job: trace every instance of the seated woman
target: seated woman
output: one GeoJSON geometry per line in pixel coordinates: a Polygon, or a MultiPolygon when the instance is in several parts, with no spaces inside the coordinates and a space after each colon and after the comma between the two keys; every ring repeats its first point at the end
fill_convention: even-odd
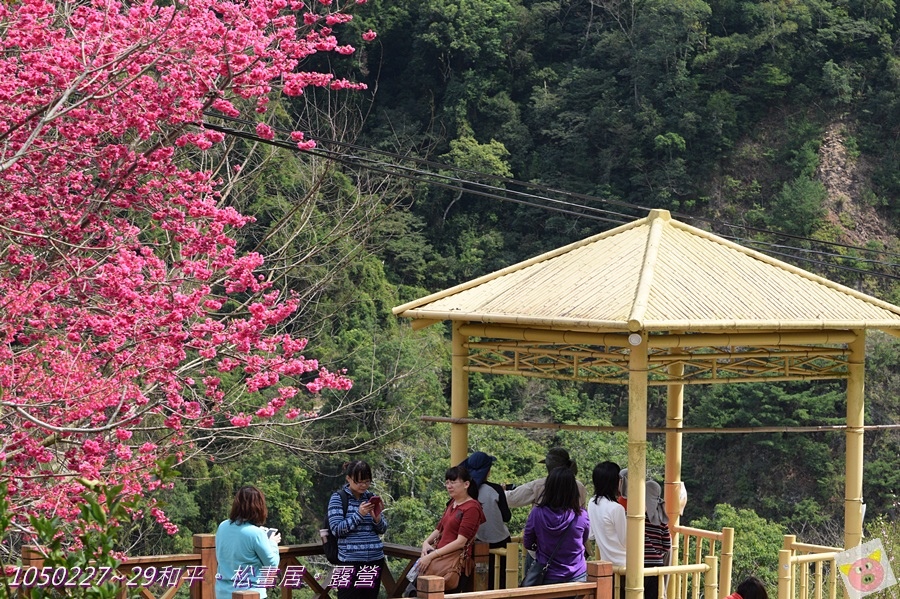
{"type": "MultiPolygon", "coordinates": [[[[418,562],[418,572],[432,574],[426,570],[433,559],[444,555],[466,551],[471,559],[473,551],[472,542],[485,518],[481,504],[470,496],[468,489],[471,484],[471,476],[464,466],[456,466],[448,469],[445,474],[445,487],[450,497],[445,511],[435,530],[426,538],[422,545],[421,556],[418,562]]],[[[461,573],[458,585],[452,589],[445,589],[446,594],[457,592],[467,589],[472,572],[466,571],[461,573]]],[[[416,596],[416,583],[414,580],[405,592],[406,596],[416,596]]]]}
{"type": "Polygon", "coordinates": [[[536,561],[547,565],[543,584],[585,581],[587,577],[585,551],[590,527],[587,514],[582,505],[575,476],[571,469],[561,467],[553,470],[547,478],[542,498],[529,514],[523,534],[524,547],[536,550],[536,561]]]}

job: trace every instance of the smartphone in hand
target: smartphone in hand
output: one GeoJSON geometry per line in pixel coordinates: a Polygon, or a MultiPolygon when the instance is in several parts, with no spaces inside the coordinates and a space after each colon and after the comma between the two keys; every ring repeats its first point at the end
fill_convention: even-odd
{"type": "Polygon", "coordinates": [[[267,528],[266,532],[267,536],[267,537],[271,538],[272,536],[278,532],[278,529],[274,528],[267,528]]]}
{"type": "Polygon", "coordinates": [[[368,501],[373,505],[373,516],[378,516],[382,511],[384,507],[383,501],[379,496],[375,495],[375,496],[370,497],[368,501]]]}

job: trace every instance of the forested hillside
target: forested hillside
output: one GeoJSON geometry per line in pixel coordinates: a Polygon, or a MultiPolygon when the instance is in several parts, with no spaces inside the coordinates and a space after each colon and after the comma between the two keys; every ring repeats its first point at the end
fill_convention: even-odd
{"type": "MultiPolygon", "coordinates": [[[[900,18],[893,0],[672,1],[668,0],[372,0],[348,27],[379,34],[357,57],[328,59],[370,85],[368,94],[345,99],[320,91],[283,103],[277,118],[310,129],[320,148],[310,155],[275,149],[228,197],[258,219],[242,243],[277,255],[278,281],[304,294],[297,330],[313,339],[319,359],[348,369],[354,390],[309,407],[323,416],[291,430],[263,429],[250,437],[209,445],[208,452],[184,463],[169,510],[182,530],[175,539],[135,535],[135,545],[149,551],[187,547],[191,532],[208,532],[224,516],[235,486],[252,481],[266,492],[286,543],[314,540],[343,459],[359,454],[377,469],[375,485],[388,502],[389,541],[418,544],[436,521],[444,499],[441,475],[450,455],[447,428],[419,423],[418,416],[447,414],[449,395],[447,338],[439,326],[414,332],[390,314],[391,307],[644,215],[649,208],[667,208],[684,220],[888,301],[900,302],[900,247],[896,225],[900,199],[900,18]]],[[[689,436],[685,442],[684,478],[690,497],[684,520],[713,527],[731,525],[759,540],[791,531],[810,543],[839,543],[843,516],[843,439],[838,433],[689,436]]],[[[686,425],[715,427],[841,424],[845,412],[843,384],[781,384],[689,389],[686,425]]],[[[480,418],[625,425],[627,396],[618,388],[474,375],[471,379],[471,415],[480,418]]],[[[542,474],[538,461],[552,443],[570,448],[586,481],[592,465],[606,459],[626,463],[623,436],[471,427],[471,448],[498,456],[492,480],[515,483],[542,474]]],[[[900,435],[881,430],[866,435],[866,520],[896,515],[900,435]]],[[[900,415],[897,341],[872,333],[867,374],[868,424],[895,424],[900,415]]],[[[662,479],[661,438],[653,438],[648,471],[662,479]]],[[[651,396],[651,427],[665,421],[664,397],[651,396]]],[[[232,151],[250,156],[270,153],[248,143],[232,151]]],[[[750,565],[770,548],[766,546],[739,557],[750,565]]],[[[525,513],[516,513],[512,528],[521,527],[525,513]]]]}

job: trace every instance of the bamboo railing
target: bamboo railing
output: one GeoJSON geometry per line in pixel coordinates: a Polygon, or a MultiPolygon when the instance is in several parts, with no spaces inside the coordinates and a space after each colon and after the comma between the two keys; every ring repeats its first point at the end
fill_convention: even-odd
{"type": "MultiPolygon", "coordinates": [[[[674,526],[673,531],[673,565],[700,565],[707,556],[717,557],[718,561],[718,595],[703,595],[720,599],[730,594],[732,581],[734,546],[734,529],[730,527],[724,527],[720,532],[682,526],[674,526]]],[[[672,588],[673,582],[670,578],[669,587],[670,597],[676,596],[684,598],[688,597],[688,578],[681,580],[683,586],[680,590],[672,588]]],[[[691,589],[691,595],[696,599],[700,588],[695,584],[691,589]]]]}
{"type": "Polygon", "coordinates": [[[815,545],[797,542],[795,535],[785,535],[783,547],[779,552],[778,583],[778,599],[836,599],[838,591],[837,570],[834,557],[844,549],[834,547],[815,545]]]}
{"type": "MultiPolygon", "coordinates": [[[[191,599],[215,599],[215,576],[217,565],[215,553],[215,534],[197,534],[193,536],[194,553],[137,557],[130,557],[104,579],[117,581],[121,588],[119,599],[138,596],[144,599],[173,599],[181,588],[186,588],[191,599]]],[[[293,599],[295,590],[301,585],[312,592],[312,599],[329,599],[332,588],[327,580],[321,580],[312,568],[313,561],[318,562],[320,570],[329,570],[333,566],[325,563],[321,543],[280,546],[279,573],[295,571],[296,577],[289,585],[280,585],[281,599],[293,599]],[[315,558],[303,564],[301,558],[315,558]]],[[[25,599],[30,596],[29,588],[55,586],[64,592],[65,582],[92,584],[100,579],[93,574],[68,572],[61,568],[44,567],[42,555],[34,548],[26,546],[22,552],[22,572],[28,572],[27,577],[19,576],[27,583],[17,588],[17,595],[25,599]],[[60,585],[50,584],[56,571],[61,571],[60,585]],[[48,579],[48,584],[41,584],[45,572],[48,579]]],[[[385,543],[385,554],[389,558],[406,562],[396,580],[389,568],[382,572],[381,582],[389,599],[400,598],[407,585],[406,575],[420,553],[421,548],[385,543]]],[[[480,556],[476,549],[476,568],[480,559],[485,565],[478,568],[486,572],[487,546],[484,545],[480,556]]]]}

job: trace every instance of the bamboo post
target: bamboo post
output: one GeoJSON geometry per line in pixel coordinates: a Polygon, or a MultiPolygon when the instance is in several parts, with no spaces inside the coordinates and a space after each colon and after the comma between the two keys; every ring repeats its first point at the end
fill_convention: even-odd
{"type": "Polygon", "coordinates": [[[735,529],[730,527],[724,527],[722,530],[722,535],[719,570],[719,599],[722,599],[731,593],[733,565],[734,539],[735,529]]]}
{"type": "MultiPolygon", "coordinates": [[[[682,444],[683,436],[680,430],[666,432],[665,457],[665,488],[664,495],[672,541],[672,546],[670,552],[670,563],[665,565],[678,565],[678,550],[680,535],[674,533],[675,527],[679,526],[681,507],[680,500],[681,490],[682,444]]],[[[667,385],[667,418],[666,425],[668,429],[681,429],[683,424],[684,385],[679,383],[667,385]]],[[[684,373],[684,362],[679,362],[668,365],[669,376],[673,378],[682,377],[684,373]]],[[[676,578],[671,576],[668,579],[667,597],[675,597],[676,578]]],[[[668,352],[672,355],[685,353],[682,348],[671,348],[668,352]]]]}
{"type": "Polygon", "coordinates": [[[190,599],[215,599],[215,578],[217,570],[217,560],[215,550],[215,534],[193,534],[193,543],[194,553],[200,554],[201,565],[203,569],[203,580],[198,584],[191,584],[190,589],[190,599]]]}
{"type": "Polygon", "coordinates": [[[519,566],[520,544],[512,542],[507,544],[506,551],[505,589],[511,589],[518,588],[519,584],[519,566]]]}
{"type": "Polygon", "coordinates": [[[787,549],[781,549],[779,553],[778,582],[778,599],[793,599],[792,570],[791,563],[792,551],[787,549]]]}
{"type": "Polygon", "coordinates": [[[587,582],[596,583],[595,599],[611,599],[613,596],[613,568],[611,562],[603,561],[589,561],[587,564],[587,582]]]}
{"type": "MultiPolygon", "coordinates": [[[[454,321],[452,325],[451,386],[451,418],[466,418],[468,414],[468,374],[466,370],[468,355],[468,351],[465,345],[467,337],[461,333],[460,328],[465,323],[454,321]]],[[[450,458],[452,466],[458,464],[466,459],[468,448],[468,424],[454,423],[451,425],[450,442],[450,458]]]]}
{"type": "Polygon", "coordinates": [[[645,512],[645,486],[642,482],[646,480],[647,413],[648,351],[646,334],[633,333],[628,339],[632,346],[629,359],[628,463],[629,480],[634,481],[628,488],[626,547],[626,599],[643,599],[645,512]]]}
{"type": "Polygon", "coordinates": [[[717,569],[718,565],[716,556],[710,555],[704,557],[704,561],[708,569],[704,577],[704,597],[719,597],[718,580],[717,569]]]}
{"type": "Polygon", "coordinates": [[[444,578],[440,576],[432,576],[426,575],[424,576],[419,576],[416,583],[417,591],[417,597],[423,599],[444,599],[444,578]]]}
{"type": "Polygon", "coordinates": [[[862,536],[863,518],[863,476],[864,402],[865,350],[865,330],[858,330],[856,339],[849,344],[850,353],[849,360],[849,376],[847,386],[847,419],[846,440],[844,549],[849,549],[860,544],[862,536]]]}

